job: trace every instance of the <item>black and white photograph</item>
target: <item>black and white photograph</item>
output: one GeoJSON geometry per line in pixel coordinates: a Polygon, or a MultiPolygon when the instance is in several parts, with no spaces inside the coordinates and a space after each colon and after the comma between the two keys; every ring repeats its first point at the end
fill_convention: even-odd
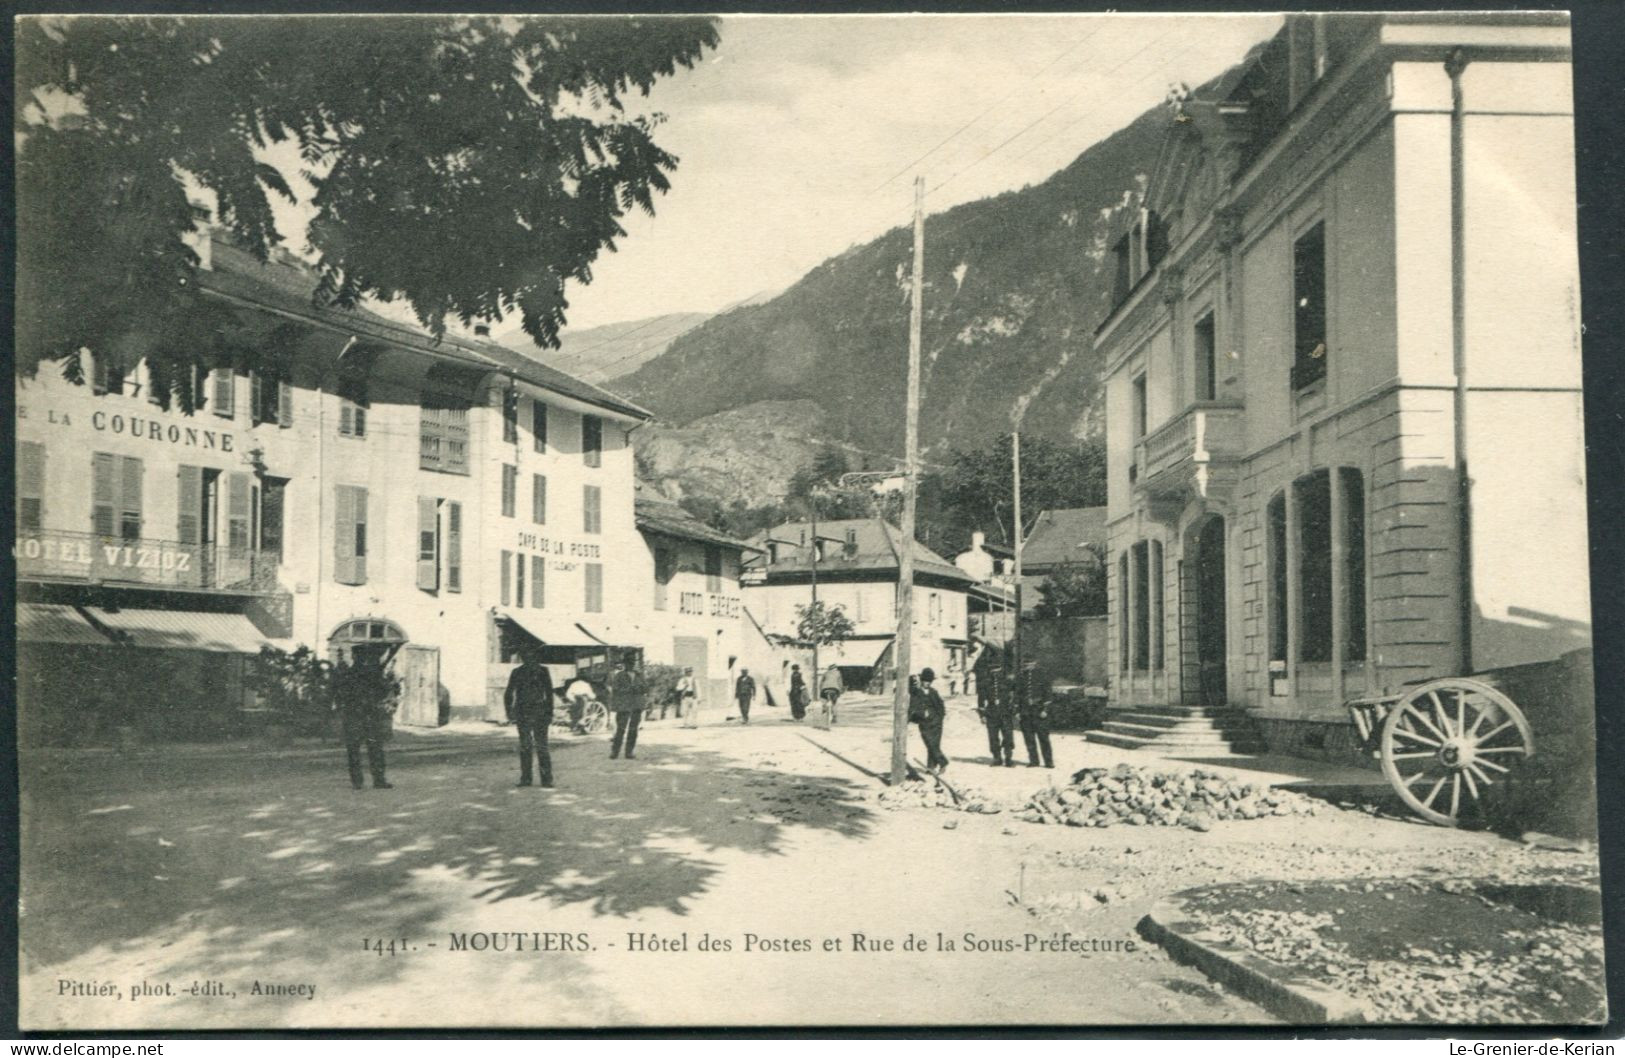
{"type": "Polygon", "coordinates": [[[1574,31],[1564,11],[866,14],[275,14],[244,8],[228,14],[33,13],[14,20],[16,753],[19,797],[18,1026],[23,1033],[987,1028],[1595,1027],[1607,1023],[1582,334],[1574,31]]]}

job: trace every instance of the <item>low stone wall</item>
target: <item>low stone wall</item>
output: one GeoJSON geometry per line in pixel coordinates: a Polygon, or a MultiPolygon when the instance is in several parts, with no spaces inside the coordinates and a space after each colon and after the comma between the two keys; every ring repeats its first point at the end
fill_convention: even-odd
{"type": "Polygon", "coordinates": [[[1255,722],[1271,753],[1283,754],[1344,765],[1376,769],[1380,766],[1364,749],[1352,722],[1306,721],[1255,717],[1255,722]]]}

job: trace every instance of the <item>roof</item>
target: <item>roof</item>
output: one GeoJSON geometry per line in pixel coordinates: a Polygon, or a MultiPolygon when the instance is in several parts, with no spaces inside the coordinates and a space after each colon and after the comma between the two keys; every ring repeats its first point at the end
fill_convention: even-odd
{"type": "Polygon", "coordinates": [[[1106,507],[1095,507],[1052,509],[1041,512],[1023,543],[1022,558],[1024,571],[1033,567],[1057,565],[1080,561],[1086,557],[1081,545],[1090,544],[1104,548],[1106,541],[1106,507]]]}
{"type": "Polygon", "coordinates": [[[363,308],[347,309],[318,304],[313,297],[318,279],[308,265],[284,252],[277,252],[263,265],[246,251],[216,236],[209,251],[209,268],[200,271],[200,282],[206,291],[324,324],[434,357],[457,360],[474,367],[506,374],[529,384],[640,420],[651,420],[654,414],[619,396],[553,368],[531,356],[491,342],[448,334],[438,340],[421,328],[393,321],[363,308]]]}
{"type": "MultiPolygon", "coordinates": [[[[823,521],[817,523],[818,537],[843,546],[826,547],[817,564],[820,575],[838,575],[843,572],[895,572],[900,564],[902,533],[880,518],[823,521]],[[844,546],[849,538],[852,542],[851,548],[844,546]]],[[[780,547],[776,562],[765,568],[770,576],[812,571],[812,550],[803,540],[812,540],[811,522],[788,522],[760,533],[752,541],[758,543],[771,539],[790,543],[789,547],[780,547]]],[[[911,542],[915,574],[925,574],[968,584],[975,579],[916,540],[911,542]]]]}
{"type": "Polygon", "coordinates": [[[679,539],[696,541],[742,551],[761,551],[760,547],[718,531],[696,518],[676,503],[641,488],[635,500],[635,518],[638,531],[679,539]]]}

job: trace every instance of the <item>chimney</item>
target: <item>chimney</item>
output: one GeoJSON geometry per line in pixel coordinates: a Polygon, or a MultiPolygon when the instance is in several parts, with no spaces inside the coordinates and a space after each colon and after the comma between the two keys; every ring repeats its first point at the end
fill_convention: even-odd
{"type": "Polygon", "coordinates": [[[985,533],[982,531],[973,531],[972,538],[972,550],[981,551],[984,549],[985,541],[985,533]]]}
{"type": "Polygon", "coordinates": [[[490,327],[486,324],[475,324],[474,329],[475,337],[486,338],[490,337],[490,327]]]}

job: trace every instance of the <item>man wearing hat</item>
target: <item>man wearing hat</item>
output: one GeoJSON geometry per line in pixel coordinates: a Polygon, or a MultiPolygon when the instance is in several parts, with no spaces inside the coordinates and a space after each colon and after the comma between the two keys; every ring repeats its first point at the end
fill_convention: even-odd
{"type": "Polygon", "coordinates": [[[918,721],[921,735],[927,749],[927,767],[940,772],[950,764],[941,747],[946,710],[944,700],[934,686],[935,672],[928,666],[919,674],[920,714],[923,718],[918,721]]]}
{"type": "Polygon", "coordinates": [[[550,672],[540,659],[539,652],[534,645],[529,645],[520,651],[520,665],[511,672],[504,699],[507,718],[518,727],[521,769],[518,787],[533,786],[532,758],[533,754],[538,767],[541,787],[554,786],[548,738],[554,707],[554,691],[550,672]]]}

